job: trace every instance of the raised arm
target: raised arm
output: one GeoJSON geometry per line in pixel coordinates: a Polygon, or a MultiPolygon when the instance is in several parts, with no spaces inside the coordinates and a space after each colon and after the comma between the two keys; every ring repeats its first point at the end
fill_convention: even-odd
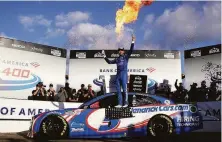
{"type": "Polygon", "coordinates": [[[104,57],[105,61],[109,64],[116,64],[116,60],[117,59],[111,60],[106,57],[104,57]]]}
{"type": "Polygon", "coordinates": [[[174,85],[177,90],[179,89],[177,88],[179,88],[177,83],[178,79],[177,78],[174,85]]]}
{"type": "Polygon", "coordinates": [[[105,54],[105,51],[103,49],[102,53],[105,60],[108,64],[116,64],[116,59],[112,60],[108,59],[105,54]]]}
{"type": "Polygon", "coordinates": [[[130,49],[127,54],[128,59],[131,55],[134,49],[135,38],[136,37],[132,36],[132,40],[131,44],[130,49]]]}

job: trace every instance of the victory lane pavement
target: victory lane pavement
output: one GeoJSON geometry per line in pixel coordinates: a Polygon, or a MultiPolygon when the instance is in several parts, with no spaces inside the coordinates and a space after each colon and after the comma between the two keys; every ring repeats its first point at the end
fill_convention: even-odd
{"type": "MultiPolygon", "coordinates": [[[[169,142],[221,142],[221,133],[191,133],[189,134],[179,135],[172,138],[173,139],[168,140],[162,139],[164,138],[157,140],[149,140],[145,137],[139,138],[134,138],[116,139],[81,139],[63,140],[49,140],[49,142],[130,142],[128,141],[133,142],[169,142]]],[[[22,132],[20,133],[0,133],[0,142],[44,142],[41,140],[39,141],[30,139],[26,137],[27,132],[22,132]]]]}

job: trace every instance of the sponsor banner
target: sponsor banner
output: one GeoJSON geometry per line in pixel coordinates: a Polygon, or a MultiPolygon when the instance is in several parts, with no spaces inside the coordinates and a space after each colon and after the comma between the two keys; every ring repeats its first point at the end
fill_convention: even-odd
{"type": "MultiPolygon", "coordinates": [[[[154,90],[155,83],[159,83],[157,84],[163,83],[164,80],[167,80],[167,84],[172,86],[172,91],[176,90],[175,89],[174,84],[176,79],[180,79],[181,77],[181,60],[179,59],[172,59],[174,60],[166,59],[139,59],[133,58],[129,60],[128,65],[128,76],[133,75],[143,75],[148,76],[147,81],[148,79],[147,84],[148,90],[149,92],[154,90]]],[[[98,80],[99,76],[107,76],[112,80],[106,80],[106,85],[112,88],[115,88],[115,83],[114,85],[115,80],[111,79],[110,76],[115,75],[116,75],[117,71],[116,66],[115,64],[107,64],[105,60],[102,58],[93,58],[88,59],[87,58],[83,59],[70,59],[69,74],[70,77],[69,82],[71,87],[74,88],[80,88],[80,84],[85,84],[87,87],[87,84],[92,84],[92,86],[95,91],[99,91],[101,86],[101,84],[94,80],[98,80]]]]}
{"type": "MultiPolygon", "coordinates": [[[[155,59],[179,59],[180,57],[180,52],[178,51],[173,51],[155,50],[134,50],[130,57],[133,58],[144,59],[142,58],[155,59]]],[[[70,59],[75,59],[94,58],[103,58],[102,54],[102,50],[71,50],[70,53],[70,59]]],[[[119,57],[118,51],[116,50],[105,50],[105,51],[107,58],[115,58],[119,57]]],[[[126,54],[128,51],[130,50],[126,50],[126,54]]]]}
{"type": "Polygon", "coordinates": [[[51,49],[51,54],[55,56],[61,57],[62,55],[62,54],[61,50],[53,49],[51,49]]]}
{"type": "Polygon", "coordinates": [[[67,53],[66,49],[63,49],[55,47],[33,43],[11,39],[0,37],[0,48],[6,47],[4,48],[10,48],[20,50],[32,52],[43,54],[55,56],[59,57],[66,58],[66,53],[67,53]]]}
{"type": "Polygon", "coordinates": [[[221,121],[221,101],[216,101],[212,102],[197,102],[198,109],[201,114],[203,117],[203,121],[221,121]]]}
{"type": "Polygon", "coordinates": [[[164,54],[164,58],[169,59],[174,59],[175,58],[175,54],[171,52],[165,52],[164,54]]]}
{"type": "Polygon", "coordinates": [[[129,88],[129,92],[145,93],[147,93],[147,76],[145,75],[130,75],[129,88]]]}
{"type": "Polygon", "coordinates": [[[86,58],[86,52],[76,52],[75,57],[81,59],[82,58],[86,58]]]}
{"type": "Polygon", "coordinates": [[[67,108],[76,108],[80,106],[82,104],[80,103],[72,103],[64,102],[66,103],[60,102],[41,101],[22,100],[6,99],[0,99],[1,102],[0,107],[0,119],[31,119],[32,116],[45,112],[55,110],[67,108]]]}
{"type": "Polygon", "coordinates": [[[189,50],[185,50],[185,59],[189,58],[193,58],[203,56],[215,54],[217,54],[221,53],[221,44],[217,44],[219,45],[215,45],[203,47],[189,50]]]}
{"type": "MultiPolygon", "coordinates": [[[[65,78],[64,77],[66,73],[66,58],[57,57],[61,55],[57,50],[52,50],[53,56],[49,56],[45,54],[38,54],[37,52],[43,51],[36,48],[32,48],[36,52],[32,52],[21,50],[17,50],[13,48],[3,48],[6,46],[0,46],[0,49],[5,49],[0,51],[0,98],[9,98],[24,99],[28,99],[28,96],[32,96],[32,91],[36,89],[36,85],[39,82],[43,82],[47,86],[46,89],[49,89],[49,84],[52,83],[54,88],[56,91],[61,87],[59,86],[64,86],[65,82],[65,78]]],[[[22,47],[24,46],[19,46],[22,47]]]]}
{"type": "Polygon", "coordinates": [[[154,50],[147,50],[149,51],[145,51],[144,56],[146,58],[148,58],[153,59],[151,58],[157,59],[157,58],[162,56],[161,53],[154,50]]]}
{"type": "MultiPolygon", "coordinates": [[[[186,58],[185,61],[184,68],[186,77],[185,80],[185,86],[188,90],[190,89],[190,85],[194,83],[197,83],[199,88],[201,83],[204,79],[206,82],[207,87],[210,87],[210,83],[213,82],[215,82],[217,86],[218,90],[221,90],[221,53],[218,54],[214,53],[213,54],[209,54],[203,57],[204,56],[197,57],[196,55],[196,58],[186,58]]],[[[215,48],[215,47],[210,48],[210,50],[206,47],[206,50],[207,52],[215,48]]],[[[202,50],[201,51],[201,55],[203,55],[205,49],[204,49],[202,50]]],[[[212,50],[215,51],[217,50],[212,50]]],[[[190,51],[189,53],[191,53],[190,51]]]]}

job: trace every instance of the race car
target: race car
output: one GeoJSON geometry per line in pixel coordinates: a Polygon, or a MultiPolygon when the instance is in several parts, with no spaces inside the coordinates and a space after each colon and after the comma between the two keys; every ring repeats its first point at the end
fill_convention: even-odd
{"type": "Polygon", "coordinates": [[[153,137],[168,136],[185,132],[189,132],[197,130],[203,127],[201,114],[199,113],[196,104],[176,104],[172,101],[160,96],[135,93],[129,93],[129,107],[125,108],[115,108],[118,99],[116,93],[108,93],[97,97],[81,105],[77,108],[72,108],[45,112],[32,117],[31,124],[28,135],[28,137],[33,138],[37,137],[54,139],[69,138],[115,138],[128,137],[149,136],[153,137]]]}

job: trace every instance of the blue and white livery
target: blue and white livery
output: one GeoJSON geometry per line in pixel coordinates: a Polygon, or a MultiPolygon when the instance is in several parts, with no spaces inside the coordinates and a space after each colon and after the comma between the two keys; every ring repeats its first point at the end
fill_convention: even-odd
{"type": "Polygon", "coordinates": [[[178,134],[185,132],[189,132],[197,130],[203,127],[201,114],[200,116],[197,106],[194,104],[175,104],[170,100],[159,96],[133,93],[129,93],[129,108],[114,108],[118,102],[118,96],[114,93],[109,93],[102,96],[99,96],[83,104],[77,108],[58,110],[47,112],[37,115],[32,118],[31,124],[28,136],[32,138],[42,136],[53,138],[113,138],[141,136],[156,136],[178,134]]]}

